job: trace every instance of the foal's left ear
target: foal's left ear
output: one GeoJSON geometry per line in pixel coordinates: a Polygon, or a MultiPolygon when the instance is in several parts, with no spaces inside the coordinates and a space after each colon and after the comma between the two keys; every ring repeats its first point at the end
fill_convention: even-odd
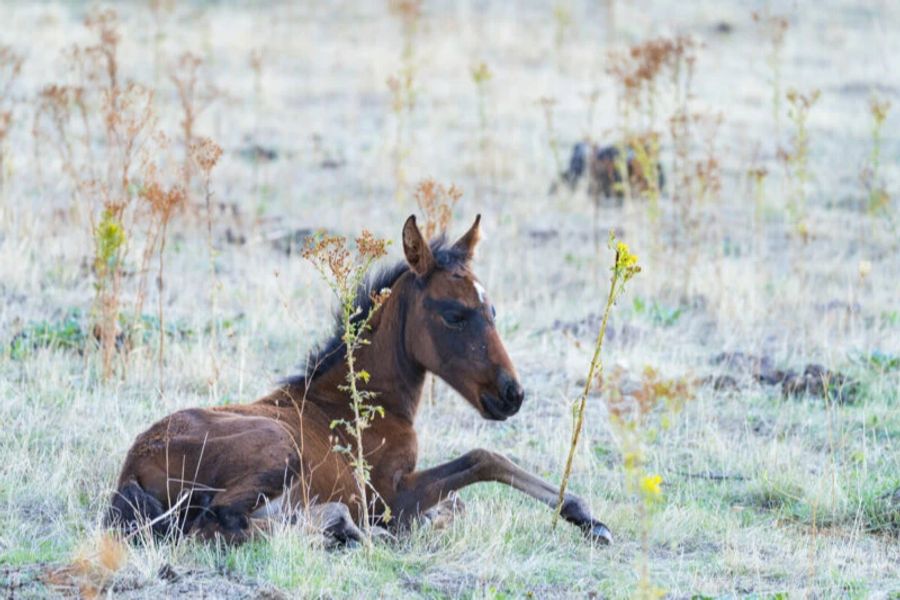
{"type": "Polygon", "coordinates": [[[415,216],[411,215],[404,224],[402,235],[403,249],[408,263],[415,274],[421,277],[427,275],[434,267],[435,261],[431,250],[428,244],[422,235],[417,225],[415,216]]]}
{"type": "Polygon", "coordinates": [[[453,245],[453,249],[460,251],[464,254],[467,260],[471,260],[474,255],[475,248],[481,238],[480,225],[481,215],[478,213],[473,224],[467,232],[453,245]]]}

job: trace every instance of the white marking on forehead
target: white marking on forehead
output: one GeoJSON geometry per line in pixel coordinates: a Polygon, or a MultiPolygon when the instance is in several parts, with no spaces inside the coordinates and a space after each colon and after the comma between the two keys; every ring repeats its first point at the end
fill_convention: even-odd
{"type": "Polygon", "coordinates": [[[483,304],[485,301],[486,290],[485,289],[480,282],[475,281],[474,284],[475,289],[478,295],[479,301],[483,304]]]}

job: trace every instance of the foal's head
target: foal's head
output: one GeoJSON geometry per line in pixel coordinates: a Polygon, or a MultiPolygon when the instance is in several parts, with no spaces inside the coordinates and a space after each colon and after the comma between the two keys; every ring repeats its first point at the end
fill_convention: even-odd
{"type": "Polygon", "coordinates": [[[472,271],[470,263],[480,236],[478,216],[469,231],[450,248],[435,253],[424,239],[412,215],[406,222],[403,231],[403,248],[414,278],[413,289],[407,308],[406,343],[412,357],[425,368],[445,380],[487,419],[504,420],[518,411],[524,398],[524,391],[517,379],[516,373],[495,326],[495,311],[484,289],[472,271]]]}

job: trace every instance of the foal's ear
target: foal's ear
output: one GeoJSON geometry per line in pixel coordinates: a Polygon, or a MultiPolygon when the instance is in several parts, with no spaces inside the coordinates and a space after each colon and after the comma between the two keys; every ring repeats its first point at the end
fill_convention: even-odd
{"type": "Polygon", "coordinates": [[[402,239],[405,256],[412,270],[419,276],[423,276],[431,271],[435,263],[433,255],[428,244],[424,239],[417,225],[415,216],[411,215],[405,222],[402,234],[402,239]]]}
{"type": "Polygon", "coordinates": [[[473,224],[467,232],[454,244],[453,249],[460,251],[464,254],[467,260],[471,260],[474,255],[475,248],[481,238],[480,225],[481,215],[478,213],[473,224]]]}

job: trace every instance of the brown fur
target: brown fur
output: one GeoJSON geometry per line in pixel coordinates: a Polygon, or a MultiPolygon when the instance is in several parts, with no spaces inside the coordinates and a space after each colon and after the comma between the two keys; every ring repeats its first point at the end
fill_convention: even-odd
{"type": "MultiPolygon", "coordinates": [[[[368,344],[356,353],[356,365],[372,374],[368,386],[385,412],[363,434],[364,451],[371,468],[371,483],[376,493],[361,499],[347,456],[333,450],[336,443],[352,446],[354,442],[329,425],[336,419],[353,419],[346,392],[340,390],[347,374],[345,362],[330,360],[327,368],[307,367],[308,376],[291,379],[279,389],[251,404],[181,410],[159,421],[137,437],[126,458],[110,510],[110,523],[133,530],[148,520],[155,532],[190,531],[206,539],[218,536],[239,543],[251,533],[250,517],[284,494],[292,508],[332,502],[345,504],[358,522],[362,500],[371,503],[375,520],[382,520],[389,508],[393,523],[402,524],[440,503],[456,490],[479,481],[500,481],[554,506],[557,489],[492,452],[477,450],[432,469],[417,471],[417,441],[414,424],[426,371],[434,372],[460,393],[484,418],[502,420],[517,412],[525,395],[494,325],[493,308],[477,287],[470,264],[479,236],[479,221],[450,249],[439,253],[425,242],[412,216],[403,227],[403,245],[409,268],[396,270],[390,296],[374,318],[368,344]]],[[[611,539],[605,526],[592,518],[582,500],[568,495],[562,515],[601,542],[611,539]]],[[[347,532],[331,531],[339,540],[347,532]]]]}

